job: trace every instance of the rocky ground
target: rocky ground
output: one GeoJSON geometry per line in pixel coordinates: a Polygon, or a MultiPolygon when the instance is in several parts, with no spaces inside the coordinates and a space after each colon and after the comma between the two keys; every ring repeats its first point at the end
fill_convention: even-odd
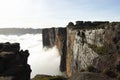
{"type": "Polygon", "coordinates": [[[69,80],[67,78],[60,76],[56,76],[44,75],[37,75],[31,80],[69,80]]]}

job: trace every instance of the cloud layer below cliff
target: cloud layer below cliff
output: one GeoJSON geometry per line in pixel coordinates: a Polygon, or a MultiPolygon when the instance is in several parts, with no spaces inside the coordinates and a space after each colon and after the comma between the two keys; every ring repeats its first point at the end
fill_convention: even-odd
{"type": "Polygon", "coordinates": [[[15,35],[10,35],[8,36],[4,35],[0,35],[0,42],[19,42],[21,46],[21,49],[26,50],[24,49],[28,49],[30,53],[29,60],[28,58],[28,63],[31,65],[32,71],[31,77],[33,77],[37,74],[42,74],[55,75],[59,75],[63,74],[59,71],[60,59],[60,57],[58,51],[56,47],[54,47],[50,49],[46,49],[44,48],[43,50],[42,41],[42,35],[40,34],[32,35],[34,34],[27,34],[19,36],[15,35]]]}

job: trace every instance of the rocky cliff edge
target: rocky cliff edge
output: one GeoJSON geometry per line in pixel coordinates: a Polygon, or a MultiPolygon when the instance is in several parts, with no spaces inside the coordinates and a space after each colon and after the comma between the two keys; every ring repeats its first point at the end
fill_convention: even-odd
{"type": "MultiPolygon", "coordinates": [[[[46,43],[50,43],[46,45],[50,47],[51,47],[55,45],[57,46],[61,56],[61,60],[60,69],[61,71],[65,71],[67,76],[69,77],[73,76],[76,72],[85,72],[83,71],[93,72],[99,74],[103,74],[113,79],[120,79],[120,22],[107,22],[109,21],[101,22],[95,22],[85,21],[87,22],[81,21],[76,21],[76,24],[75,24],[71,22],[68,24],[66,28],[59,28],[43,29],[43,45],[46,46],[44,41],[46,41],[46,43]]],[[[86,78],[85,80],[87,80],[86,78]]]]}

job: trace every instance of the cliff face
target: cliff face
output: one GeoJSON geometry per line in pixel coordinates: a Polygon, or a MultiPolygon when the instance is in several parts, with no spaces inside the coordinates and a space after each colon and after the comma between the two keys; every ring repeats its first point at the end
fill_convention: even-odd
{"type": "Polygon", "coordinates": [[[46,47],[53,47],[55,44],[55,40],[56,36],[55,38],[56,33],[55,32],[55,28],[50,28],[52,29],[43,29],[42,32],[43,41],[42,39],[43,42],[43,46],[46,47]]]}
{"type": "MultiPolygon", "coordinates": [[[[57,45],[58,48],[60,53],[63,54],[64,51],[64,55],[61,56],[61,61],[65,62],[64,66],[66,66],[66,68],[65,70],[68,77],[69,77],[76,73],[77,72],[84,71],[91,71],[91,66],[93,71],[93,72],[102,73],[104,73],[109,76],[113,78],[114,78],[120,74],[120,37],[120,23],[118,22],[108,23],[110,22],[88,22],[78,21],[75,26],[73,23],[69,23],[69,24],[66,29],[66,34],[61,34],[63,35],[61,36],[66,35],[66,38],[63,38],[62,40],[66,39],[66,43],[62,44],[61,41],[61,37],[59,36],[55,36],[58,40],[57,39],[58,43],[53,45],[57,45]],[[66,45],[66,48],[63,50],[62,51],[63,47],[58,45],[66,45]],[[62,57],[66,58],[66,60],[63,60],[62,57]],[[109,75],[109,73],[114,73],[111,75],[109,75]],[[89,69],[90,67],[90,70],[89,69]]],[[[43,37],[43,41],[45,40],[43,37]]],[[[56,35],[56,33],[54,34],[56,35]]]]}
{"type": "Polygon", "coordinates": [[[104,35],[105,30],[103,29],[87,30],[81,29],[77,29],[67,28],[68,35],[67,36],[67,59],[66,57],[67,61],[67,75],[70,76],[76,72],[81,70],[82,69],[88,68],[86,67],[90,65],[93,63],[93,59],[94,59],[99,56],[96,52],[91,49],[89,45],[92,45],[103,46],[104,40],[103,41],[104,35]]]}
{"type": "Polygon", "coordinates": [[[50,48],[56,45],[58,49],[61,56],[60,69],[62,71],[66,71],[66,47],[67,49],[66,45],[67,47],[66,42],[67,38],[66,29],[67,28],[50,28],[48,29],[44,29],[42,30],[43,44],[44,47],[50,47],[50,48]]]}
{"type": "Polygon", "coordinates": [[[66,71],[66,47],[67,49],[66,43],[67,37],[66,32],[66,28],[59,28],[57,29],[56,30],[56,45],[58,49],[61,56],[60,69],[62,72],[65,71],[66,71]]]}
{"type": "Polygon", "coordinates": [[[30,67],[27,63],[27,61],[29,54],[28,50],[25,51],[21,50],[20,52],[20,47],[19,43],[12,43],[14,44],[6,43],[0,43],[0,80],[30,80],[30,75],[31,71],[30,67]]]}
{"type": "Polygon", "coordinates": [[[88,26],[86,23],[81,23],[84,25],[74,26],[68,26],[67,29],[67,60],[66,65],[67,69],[66,71],[68,76],[70,76],[79,71],[84,70],[82,69],[86,70],[89,66],[93,65],[91,66],[95,67],[99,72],[103,72],[103,70],[108,69],[108,68],[114,72],[116,68],[115,68],[119,63],[119,56],[118,58],[120,51],[119,53],[120,41],[120,35],[119,37],[120,31],[120,23],[98,23],[97,25],[93,25],[96,23],[90,23],[88,26]],[[91,27],[90,24],[92,25],[91,27]],[[89,29],[89,25],[90,27],[89,29]]]}

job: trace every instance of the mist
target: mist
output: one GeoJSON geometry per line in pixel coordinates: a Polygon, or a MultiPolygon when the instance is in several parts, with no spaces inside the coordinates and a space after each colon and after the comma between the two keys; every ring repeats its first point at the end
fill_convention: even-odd
{"type": "Polygon", "coordinates": [[[21,49],[26,50],[26,49],[29,50],[30,55],[28,59],[28,64],[32,65],[31,66],[32,71],[31,76],[31,78],[35,76],[37,74],[55,75],[62,75],[62,74],[59,70],[60,60],[60,56],[58,51],[55,45],[53,48],[48,48],[50,49],[43,48],[42,41],[42,34],[26,34],[24,35],[19,35],[21,36],[15,35],[0,35],[0,41],[1,43],[6,42],[12,42],[10,43],[18,42],[20,43],[21,49]]]}

